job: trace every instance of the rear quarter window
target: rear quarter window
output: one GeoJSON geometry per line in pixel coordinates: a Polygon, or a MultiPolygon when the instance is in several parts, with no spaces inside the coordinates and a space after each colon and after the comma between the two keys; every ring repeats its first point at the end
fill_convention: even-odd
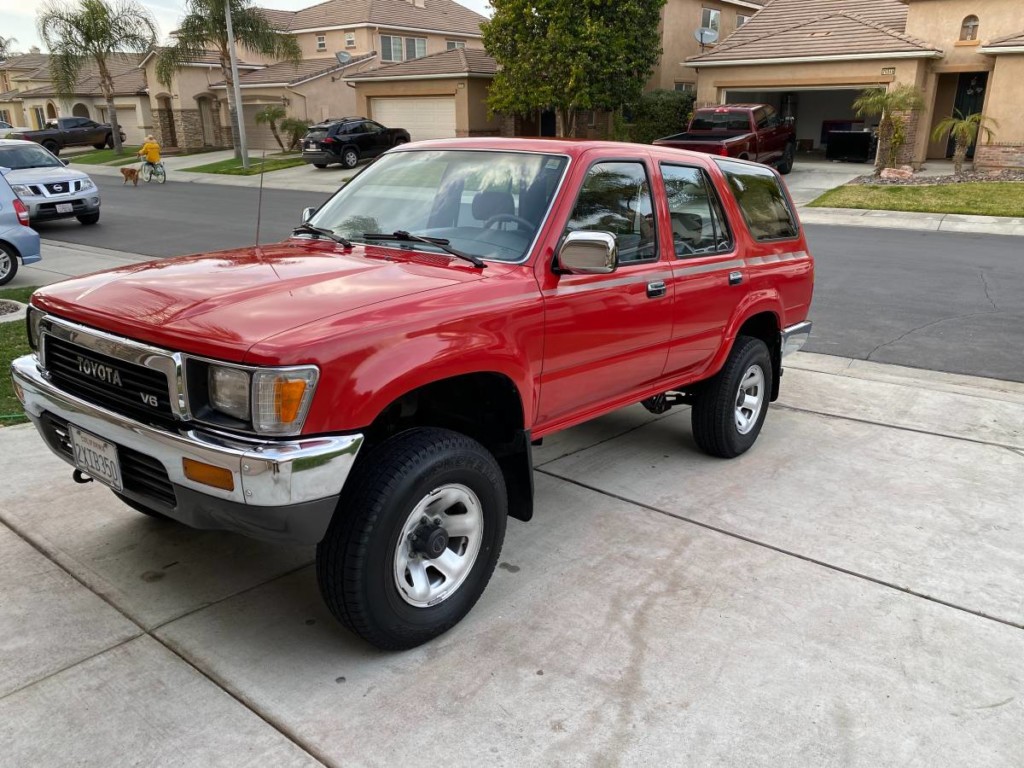
{"type": "Polygon", "coordinates": [[[762,242],[798,238],[799,227],[778,177],[768,168],[755,165],[715,160],[723,172],[736,199],[748,228],[755,240],[762,242]]]}

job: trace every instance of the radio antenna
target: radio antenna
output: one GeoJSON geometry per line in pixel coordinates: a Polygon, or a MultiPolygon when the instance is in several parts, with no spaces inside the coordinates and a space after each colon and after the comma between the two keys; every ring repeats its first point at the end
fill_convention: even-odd
{"type": "Polygon", "coordinates": [[[263,185],[265,170],[266,149],[264,148],[262,152],[260,171],[260,179],[256,223],[255,242],[255,246],[258,250],[260,242],[260,230],[262,206],[263,189],[263,185]]]}

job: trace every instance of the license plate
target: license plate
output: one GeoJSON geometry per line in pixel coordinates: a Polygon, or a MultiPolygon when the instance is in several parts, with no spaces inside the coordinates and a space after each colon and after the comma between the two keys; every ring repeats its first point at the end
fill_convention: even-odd
{"type": "Polygon", "coordinates": [[[69,429],[75,465],[83,472],[118,491],[122,491],[122,482],[116,445],[69,424],[69,429]]]}
{"type": "Polygon", "coordinates": [[[306,143],[306,149],[314,149],[314,143],[310,141],[306,143]]]}
{"type": "Polygon", "coordinates": [[[56,206],[56,211],[59,213],[73,213],[73,204],[69,203],[57,203],[56,206]]]}

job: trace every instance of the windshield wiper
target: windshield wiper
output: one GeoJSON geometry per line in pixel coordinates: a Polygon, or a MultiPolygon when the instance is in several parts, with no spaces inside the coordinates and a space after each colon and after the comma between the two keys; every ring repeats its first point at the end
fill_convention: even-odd
{"type": "Polygon", "coordinates": [[[415,242],[434,245],[453,256],[468,261],[478,268],[486,268],[486,263],[476,256],[468,254],[451,247],[449,239],[426,237],[413,234],[406,231],[399,230],[391,233],[363,233],[363,239],[370,241],[394,240],[404,242],[415,242]]]}
{"type": "Polygon", "coordinates": [[[347,239],[328,229],[315,226],[308,223],[303,223],[293,229],[292,234],[306,233],[313,234],[331,239],[347,248],[352,248],[353,244],[347,239]]]}

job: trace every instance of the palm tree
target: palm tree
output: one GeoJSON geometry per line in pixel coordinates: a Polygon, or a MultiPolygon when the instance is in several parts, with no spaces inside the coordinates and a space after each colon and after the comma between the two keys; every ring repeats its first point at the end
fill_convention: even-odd
{"type": "Polygon", "coordinates": [[[13,52],[13,44],[18,41],[12,37],[6,37],[0,36],[0,62],[5,61],[13,52]]]}
{"type": "Polygon", "coordinates": [[[233,32],[237,46],[256,54],[297,63],[301,58],[301,51],[294,37],[278,32],[260,9],[252,6],[252,0],[186,0],[187,13],[175,33],[175,43],[161,52],[157,62],[157,77],[163,84],[170,86],[175,71],[205,54],[210,49],[218,55],[222,75],[225,81],[236,157],[241,157],[237,106],[234,102],[232,77],[226,25],[226,3],[230,3],[233,32]]]}
{"type": "Polygon", "coordinates": [[[920,89],[906,83],[889,90],[880,88],[864,90],[852,104],[857,116],[881,116],[878,129],[879,147],[875,165],[875,175],[879,175],[882,169],[895,166],[899,150],[905,142],[906,119],[904,113],[916,111],[924,107],[924,99],[920,89]]]}
{"type": "Polygon", "coordinates": [[[266,124],[270,129],[282,152],[287,151],[278,131],[278,122],[286,117],[287,113],[283,106],[277,105],[268,105],[255,114],[255,119],[256,123],[261,125],[266,124]]]}
{"type": "Polygon", "coordinates": [[[954,115],[943,120],[937,125],[932,135],[933,141],[939,141],[946,137],[952,137],[954,144],[954,173],[959,178],[962,174],[964,162],[970,147],[974,145],[980,134],[984,134],[986,141],[990,141],[994,133],[986,123],[998,128],[998,124],[994,119],[986,117],[980,113],[974,113],[966,117],[958,110],[954,110],[954,115]]]}
{"type": "Polygon", "coordinates": [[[146,53],[155,43],[158,31],[151,13],[133,0],[82,0],[72,3],[49,0],[40,9],[37,19],[39,34],[51,53],[50,64],[51,77],[58,96],[66,99],[73,95],[77,83],[88,65],[95,65],[101,91],[105,98],[113,145],[119,155],[122,151],[114,98],[114,85],[109,65],[110,59],[128,53],[146,53]]]}

